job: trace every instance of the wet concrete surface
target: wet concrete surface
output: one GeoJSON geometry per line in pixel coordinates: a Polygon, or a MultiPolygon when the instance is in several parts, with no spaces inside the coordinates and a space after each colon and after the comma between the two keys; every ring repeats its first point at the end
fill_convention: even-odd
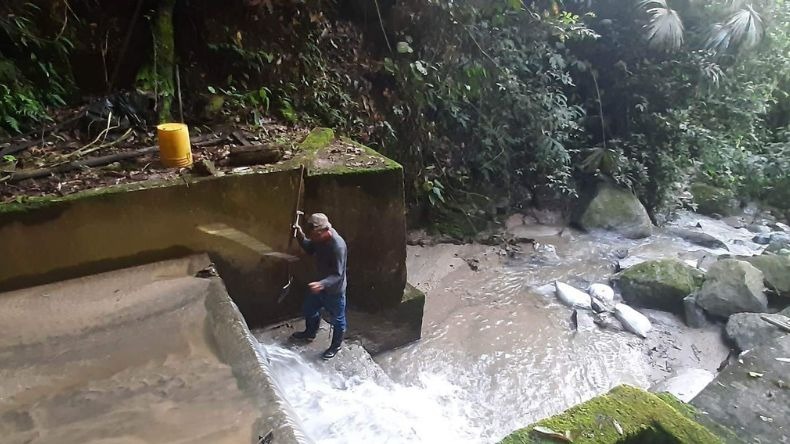
{"type": "MultiPolygon", "coordinates": [[[[262,407],[262,395],[247,381],[238,379],[233,373],[240,373],[240,363],[226,364],[217,348],[217,334],[232,315],[219,319],[207,310],[206,300],[224,300],[236,311],[218,278],[204,279],[192,276],[209,262],[205,255],[197,255],[186,259],[169,261],[7,293],[0,295],[0,438],[3,443],[256,443],[260,435],[273,430],[279,439],[274,442],[295,442],[293,433],[278,426],[278,412],[273,401],[262,407]]],[[[244,343],[236,338],[235,347],[242,347],[244,343]]]]}

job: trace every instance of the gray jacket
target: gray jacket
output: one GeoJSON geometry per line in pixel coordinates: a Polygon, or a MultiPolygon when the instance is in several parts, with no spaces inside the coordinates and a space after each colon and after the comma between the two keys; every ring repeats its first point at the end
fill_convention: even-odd
{"type": "Polygon", "coordinates": [[[317,270],[319,274],[320,282],[323,285],[325,293],[334,295],[345,292],[346,288],[346,276],[347,246],[344,240],[337,232],[334,228],[331,228],[331,238],[325,242],[313,242],[305,238],[301,241],[301,245],[306,253],[315,256],[317,270]]]}

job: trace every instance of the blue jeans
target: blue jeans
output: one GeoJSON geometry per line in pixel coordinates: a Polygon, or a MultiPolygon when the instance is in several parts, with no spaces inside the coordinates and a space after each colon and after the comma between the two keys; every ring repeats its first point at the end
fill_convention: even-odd
{"type": "Polygon", "coordinates": [[[305,299],[303,307],[303,312],[306,324],[306,331],[311,334],[315,334],[319,328],[320,320],[320,311],[323,307],[331,316],[331,323],[336,331],[345,332],[347,324],[345,311],[346,305],[346,297],[345,292],[331,295],[322,292],[317,294],[309,293],[305,299]]]}

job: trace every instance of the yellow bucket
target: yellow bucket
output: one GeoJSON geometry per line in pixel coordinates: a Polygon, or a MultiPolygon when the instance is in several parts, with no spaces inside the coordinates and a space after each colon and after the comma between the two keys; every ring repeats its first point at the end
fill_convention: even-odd
{"type": "Polygon", "coordinates": [[[163,165],[167,167],[185,167],[192,165],[192,155],[188,129],[187,125],[180,123],[165,123],[157,126],[160,155],[160,159],[163,165]]]}

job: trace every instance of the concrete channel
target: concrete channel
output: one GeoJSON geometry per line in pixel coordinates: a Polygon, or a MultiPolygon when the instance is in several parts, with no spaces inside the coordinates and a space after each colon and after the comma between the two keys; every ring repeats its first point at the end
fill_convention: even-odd
{"type": "Polygon", "coordinates": [[[266,358],[219,277],[195,277],[211,263],[207,255],[201,254],[0,294],[0,434],[4,443],[118,443],[123,442],[308,443],[269,371],[266,358]]]}

